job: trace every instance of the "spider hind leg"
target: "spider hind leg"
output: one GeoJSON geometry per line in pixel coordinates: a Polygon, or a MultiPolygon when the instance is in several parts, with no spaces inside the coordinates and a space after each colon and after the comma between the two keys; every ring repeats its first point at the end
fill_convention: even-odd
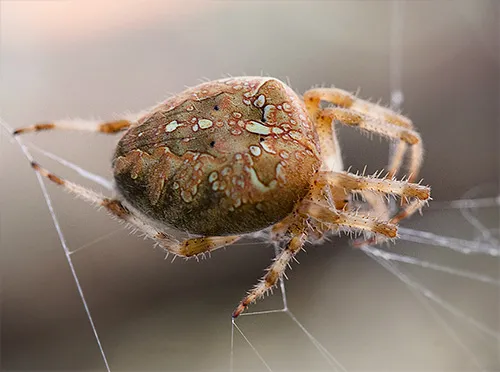
{"type": "Polygon", "coordinates": [[[120,200],[112,198],[108,198],[92,190],[85,187],[64,179],[50,172],[35,162],[32,162],[33,169],[41,175],[56,184],[62,187],[69,192],[91,204],[105,208],[111,215],[127,223],[131,226],[142,232],[157,243],[168,252],[177,256],[181,256],[186,258],[195,257],[231,244],[242,238],[238,235],[232,236],[211,237],[211,236],[192,238],[181,241],[155,227],[145,218],[125,205],[120,200]]]}

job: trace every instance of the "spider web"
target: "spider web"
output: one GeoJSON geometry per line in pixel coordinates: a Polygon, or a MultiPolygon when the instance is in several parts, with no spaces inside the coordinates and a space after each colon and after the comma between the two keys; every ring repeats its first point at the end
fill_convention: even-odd
{"type": "MultiPolygon", "coordinates": [[[[423,309],[435,319],[436,324],[449,339],[461,350],[476,370],[485,370],[499,367],[485,362],[485,356],[478,348],[499,350],[500,334],[493,324],[483,321],[477,314],[471,315],[453,300],[449,300],[432,288],[433,282],[425,278],[427,272],[448,276],[458,283],[469,281],[484,286],[490,286],[498,291],[500,284],[498,272],[487,275],[480,269],[476,271],[448,265],[446,258],[454,254],[469,260],[480,258],[479,268],[483,267],[483,262],[498,262],[500,251],[498,221],[491,219],[491,211],[498,211],[500,200],[496,190],[491,190],[484,186],[479,186],[459,200],[442,202],[436,200],[425,214],[445,216],[458,210],[464,221],[472,227],[476,235],[468,239],[445,235],[438,231],[400,227],[400,242],[394,247],[364,247],[363,252],[382,268],[399,279],[421,304],[423,309]],[[425,259],[426,254],[419,254],[423,250],[427,250],[429,259],[425,259]],[[439,259],[442,251],[445,258],[442,264],[439,259]],[[407,248],[414,254],[406,253],[407,248]]],[[[304,354],[313,359],[317,370],[352,371],[349,363],[342,359],[352,360],[352,356],[328,346],[325,337],[316,336],[307,324],[308,320],[297,314],[287,298],[287,284],[281,280],[277,293],[256,306],[235,321],[227,319],[227,327],[222,329],[228,337],[228,370],[233,371],[245,369],[276,371],[285,369],[270,346],[275,345],[284,339],[285,335],[271,336],[262,329],[269,325],[276,334],[282,322],[291,322],[296,331],[291,337],[303,336],[313,349],[304,354]]],[[[114,370],[107,351],[106,343],[101,341],[99,327],[95,324],[73,260],[73,255],[86,249],[108,236],[102,236],[75,249],[68,246],[64,233],[60,226],[60,218],[43,181],[37,174],[37,179],[75,283],[102,359],[103,369],[114,370]]],[[[404,7],[404,2],[394,1],[392,9],[390,69],[391,91],[391,106],[395,109],[400,109],[404,99],[401,74],[403,66],[401,49],[404,7]]],[[[81,167],[36,146],[10,137],[11,129],[3,120],[1,124],[9,141],[19,147],[28,160],[32,159],[31,150],[36,151],[77,172],[81,176],[94,182],[107,189],[112,189],[109,181],[86,170],[81,167]]],[[[372,321],[376,321],[377,314],[373,314],[372,321]]],[[[336,309],[332,307],[331,312],[335,315],[336,309]]]]}

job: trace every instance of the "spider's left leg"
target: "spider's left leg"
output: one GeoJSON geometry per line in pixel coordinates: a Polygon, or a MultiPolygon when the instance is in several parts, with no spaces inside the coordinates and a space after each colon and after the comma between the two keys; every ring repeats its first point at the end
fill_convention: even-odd
{"type": "Polygon", "coordinates": [[[231,316],[234,318],[238,317],[249,305],[264,295],[267,291],[275,286],[280,278],[284,275],[285,270],[291,259],[299,252],[306,240],[306,235],[305,218],[300,218],[290,225],[287,231],[291,238],[286,246],[276,257],[271,265],[267,269],[266,273],[257,284],[254,288],[249,291],[247,295],[240,302],[231,316]]]}
{"type": "Polygon", "coordinates": [[[397,141],[397,145],[390,159],[388,178],[394,177],[400,168],[409,144],[411,148],[411,154],[409,166],[409,181],[413,181],[417,176],[420,169],[423,157],[423,150],[421,138],[414,130],[411,120],[388,109],[358,98],[346,91],[334,88],[320,88],[307,91],[304,95],[304,101],[310,117],[317,120],[322,112],[320,104],[321,100],[332,103],[339,109],[337,117],[333,117],[330,111],[327,116],[325,125],[318,124],[326,129],[330,126],[337,121],[342,124],[355,125],[367,131],[376,133],[397,141]]]}
{"type": "Polygon", "coordinates": [[[13,135],[18,135],[33,132],[52,130],[65,130],[84,131],[108,134],[114,134],[125,130],[134,124],[137,121],[126,118],[109,121],[74,119],[66,119],[43,123],[40,123],[33,125],[16,129],[13,133],[13,135]]]}
{"type": "Polygon", "coordinates": [[[150,224],[147,220],[122,204],[121,200],[108,198],[92,190],[72,182],[66,180],[46,170],[36,163],[32,161],[32,166],[39,174],[65,189],[67,191],[81,198],[88,203],[105,208],[110,214],[131,225],[159,244],[162,248],[175,255],[187,258],[208,252],[231,244],[242,238],[240,236],[203,237],[187,239],[181,242],[150,224]]]}

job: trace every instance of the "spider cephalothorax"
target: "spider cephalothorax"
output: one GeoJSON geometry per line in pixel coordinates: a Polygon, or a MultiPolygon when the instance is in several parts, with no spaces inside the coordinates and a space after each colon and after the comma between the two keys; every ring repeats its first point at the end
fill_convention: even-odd
{"type": "Polygon", "coordinates": [[[422,143],[410,120],[383,107],[359,99],[347,92],[336,88],[320,88],[307,91],[302,100],[285,84],[275,78],[255,77],[237,77],[203,83],[167,100],[134,119],[103,122],[64,121],[37,125],[16,130],[14,134],[60,128],[112,133],[126,130],[118,144],[113,159],[113,168],[118,197],[106,198],[88,189],[60,178],[33,163],[33,167],[44,176],[90,202],[103,206],[113,215],[141,231],[169,252],[180,256],[189,257],[209,252],[239,240],[243,235],[263,231],[276,243],[283,248],[260,281],[240,303],[233,314],[234,318],[277,283],[289,262],[307,241],[319,241],[330,233],[341,230],[368,233],[370,242],[396,238],[397,223],[423,206],[430,197],[430,188],[412,183],[418,173],[422,158],[422,143]],[[348,125],[384,136],[396,143],[386,176],[360,176],[344,171],[339,147],[333,128],[334,124],[348,125]],[[396,216],[391,216],[383,197],[389,194],[399,195],[404,202],[404,207],[396,216]],[[353,209],[350,201],[353,194],[361,194],[369,207],[364,214],[353,209]],[[401,166],[408,147],[410,151],[407,182],[394,179],[401,166]],[[170,227],[199,236],[180,241],[165,232],[170,227]],[[333,107],[321,108],[321,101],[332,103],[333,107]]]}

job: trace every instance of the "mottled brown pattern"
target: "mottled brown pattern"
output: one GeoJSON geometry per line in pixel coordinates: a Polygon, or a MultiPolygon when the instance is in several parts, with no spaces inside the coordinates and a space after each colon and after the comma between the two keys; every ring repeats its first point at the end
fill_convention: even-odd
{"type": "Polygon", "coordinates": [[[118,190],[131,204],[149,217],[188,232],[206,235],[228,235],[264,229],[282,219],[291,212],[296,202],[308,192],[310,179],[320,166],[319,149],[316,144],[316,133],[300,100],[292,90],[276,79],[266,78],[226,80],[204,84],[188,90],[156,107],[154,111],[125,133],[117,147],[114,160],[114,173],[118,190]],[[257,156],[250,151],[250,145],[260,150],[257,156]],[[260,130],[271,131],[262,135],[260,130]]]}

